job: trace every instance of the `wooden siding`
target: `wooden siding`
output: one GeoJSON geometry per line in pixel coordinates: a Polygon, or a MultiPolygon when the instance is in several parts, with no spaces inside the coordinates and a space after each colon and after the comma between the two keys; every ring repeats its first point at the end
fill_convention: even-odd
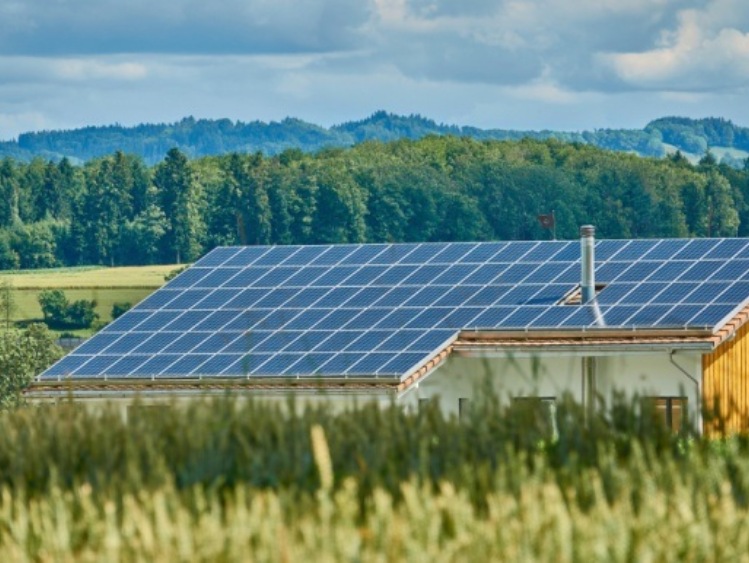
{"type": "Polygon", "coordinates": [[[703,405],[705,412],[704,429],[707,434],[728,434],[749,431],[749,322],[737,330],[734,338],[722,342],[714,352],[703,356],[702,364],[703,370],[703,405]]]}

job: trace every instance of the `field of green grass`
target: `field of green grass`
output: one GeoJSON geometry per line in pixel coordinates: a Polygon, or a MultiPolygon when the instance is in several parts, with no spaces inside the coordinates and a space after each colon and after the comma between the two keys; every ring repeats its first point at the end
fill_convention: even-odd
{"type": "Polygon", "coordinates": [[[385,409],[367,406],[337,414],[326,408],[302,409],[227,399],[160,407],[131,405],[126,413],[113,409],[92,411],[73,404],[31,408],[0,414],[0,560],[9,561],[583,561],[745,561],[749,549],[749,442],[739,438],[716,440],[670,433],[623,404],[586,421],[579,406],[563,402],[557,411],[558,437],[550,439],[532,416],[503,411],[491,397],[461,419],[444,417],[433,404],[411,413],[396,405],[385,409]]]}
{"type": "MultiPolygon", "coordinates": [[[[134,305],[164,284],[164,277],[179,266],[173,265],[157,265],[152,266],[107,268],[103,267],[89,267],[18,271],[0,271],[0,281],[9,280],[15,289],[14,294],[15,307],[13,317],[14,321],[28,322],[42,319],[42,314],[38,301],[38,294],[45,289],[62,289],[70,302],[82,299],[96,301],[100,321],[107,322],[112,320],[111,313],[113,304],[127,302],[134,305]]],[[[87,331],[74,331],[81,334],[87,331]]]]}

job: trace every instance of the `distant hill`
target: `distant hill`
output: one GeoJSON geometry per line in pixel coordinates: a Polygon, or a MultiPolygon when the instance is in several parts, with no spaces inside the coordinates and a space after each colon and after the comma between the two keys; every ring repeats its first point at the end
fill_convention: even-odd
{"type": "Polygon", "coordinates": [[[118,126],[88,127],[74,130],[21,133],[17,141],[0,142],[0,157],[11,157],[21,160],[30,160],[35,157],[56,160],[66,157],[76,163],[120,151],[141,156],[149,164],[160,162],[170,148],[176,147],[193,158],[235,152],[261,152],[267,155],[274,155],[291,148],[311,152],[330,147],[346,147],[364,141],[390,141],[403,138],[418,139],[428,135],[449,135],[464,136],[481,140],[550,139],[588,144],[610,150],[631,152],[644,156],[660,157],[677,150],[693,161],[699,159],[709,149],[721,160],[735,166],[742,166],[749,153],[749,128],[740,127],[722,118],[693,119],[676,117],[665,117],[652,121],[643,129],[602,129],[581,132],[529,131],[490,129],[440,124],[419,115],[401,116],[379,111],[364,120],[349,122],[327,128],[292,118],[270,123],[258,121],[247,123],[225,119],[213,120],[188,117],[171,124],[144,124],[132,127],[118,126]]]}

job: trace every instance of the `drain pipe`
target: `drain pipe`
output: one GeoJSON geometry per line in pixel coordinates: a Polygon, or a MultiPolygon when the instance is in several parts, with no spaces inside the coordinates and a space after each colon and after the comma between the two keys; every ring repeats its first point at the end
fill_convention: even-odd
{"type": "Polygon", "coordinates": [[[695,390],[695,405],[697,428],[701,434],[702,432],[702,422],[701,399],[701,390],[699,381],[695,378],[685,369],[676,362],[674,358],[677,350],[671,349],[669,356],[669,361],[685,376],[693,383],[695,390]]]}
{"type": "MultiPolygon", "coordinates": [[[[595,296],[595,227],[591,225],[585,225],[580,227],[581,261],[581,305],[584,306],[594,302],[595,296]]],[[[595,401],[597,393],[596,386],[596,363],[594,357],[586,356],[582,360],[582,375],[583,399],[589,419],[595,414],[595,401]]]]}

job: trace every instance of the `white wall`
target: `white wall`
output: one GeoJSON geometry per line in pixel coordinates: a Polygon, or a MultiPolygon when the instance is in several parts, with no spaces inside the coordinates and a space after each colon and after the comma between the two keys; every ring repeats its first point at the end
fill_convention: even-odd
{"type": "MultiPolygon", "coordinates": [[[[582,356],[578,354],[554,355],[541,353],[535,356],[498,355],[481,357],[452,355],[415,388],[403,395],[401,401],[408,405],[416,405],[419,399],[439,398],[441,408],[448,413],[457,413],[459,398],[474,399],[487,382],[502,401],[519,396],[560,397],[567,392],[577,401],[583,402],[582,356]]],[[[598,394],[608,401],[616,390],[628,395],[651,396],[687,396],[691,415],[697,415],[699,405],[699,393],[692,381],[670,361],[668,352],[652,353],[625,353],[596,356],[596,382],[598,394]]],[[[701,381],[701,356],[696,353],[677,353],[673,359],[697,381],[701,381]]]]}

